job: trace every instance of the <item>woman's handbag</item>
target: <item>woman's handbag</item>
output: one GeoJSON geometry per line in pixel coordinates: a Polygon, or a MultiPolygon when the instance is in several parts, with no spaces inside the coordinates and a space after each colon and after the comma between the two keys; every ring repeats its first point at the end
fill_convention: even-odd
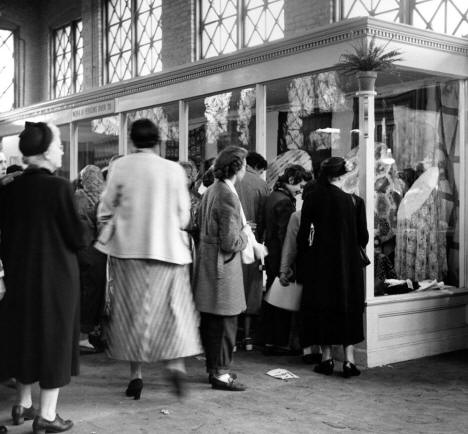
{"type": "MultiPolygon", "coordinates": [[[[371,262],[369,258],[366,253],[365,248],[361,246],[359,246],[359,251],[360,259],[362,267],[365,267],[371,264],[371,262]]],[[[351,196],[353,203],[353,204],[356,209],[356,200],[353,193],[351,196]]]]}
{"type": "Polygon", "coordinates": [[[265,301],[270,304],[279,308],[284,309],[290,311],[299,311],[302,297],[302,291],[303,285],[296,282],[292,282],[287,286],[282,286],[278,278],[276,278],[265,296],[265,301]]]}

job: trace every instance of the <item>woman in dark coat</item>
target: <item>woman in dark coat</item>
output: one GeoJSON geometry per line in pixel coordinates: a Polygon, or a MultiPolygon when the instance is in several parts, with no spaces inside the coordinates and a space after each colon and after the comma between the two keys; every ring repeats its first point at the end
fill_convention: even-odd
{"type": "Polygon", "coordinates": [[[218,180],[206,190],[202,198],[198,217],[200,232],[200,239],[197,249],[194,282],[194,290],[196,306],[201,313],[201,323],[200,327],[202,342],[206,357],[206,367],[212,388],[231,391],[244,391],[245,386],[237,382],[236,376],[231,374],[229,370],[236,339],[238,315],[246,309],[246,305],[242,275],[241,251],[247,246],[248,237],[245,216],[242,220],[242,208],[234,184],[244,176],[246,168],[246,149],[229,145],[218,156],[214,165],[214,175],[218,180]]]}
{"type": "MultiPolygon", "coordinates": [[[[296,196],[300,195],[305,184],[311,175],[301,165],[292,165],[287,167],[276,183],[273,191],[266,200],[264,221],[265,225],[264,243],[268,250],[268,255],[265,259],[265,263],[267,278],[266,287],[268,291],[276,277],[279,278],[280,271],[282,247],[285,239],[287,228],[291,214],[296,211],[296,196]]],[[[262,336],[265,348],[263,352],[267,355],[276,355],[283,354],[289,350],[289,343],[291,323],[291,312],[271,305],[264,302],[262,308],[262,336]]]]}
{"type": "Polygon", "coordinates": [[[353,345],[363,340],[364,284],[363,267],[360,256],[360,246],[364,247],[368,241],[365,206],[361,198],[343,192],[341,188],[342,176],[347,172],[345,159],[338,157],[332,157],[322,162],[319,180],[308,188],[305,194],[298,237],[298,280],[304,282],[301,311],[302,330],[301,335],[301,343],[303,347],[315,344],[321,344],[323,353],[322,362],[315,368],[316,372],[331,375],[334,367],[331,351],[331,345],[342,345],[345,353],[343,371],[345,377],[360,374],[354,363],[353,345]]]}
{"type": "Polygon", "coordinates": [[[79,270],[76,252],[82,245],[81,226],[74,204],[72,189],[69,182],[54,175],[55,170],[60,167],[63,153],[59,130],[54,125],[42,123],[26,123],[25,130],[20,134],[19,147],[28,165],[24,173],[0,191],[0,206],[1,258],[4,266],[6,294],[0,305],[0,340],[6,349],[0,358],[0,378],[17,378],[17,401],[12,410],[13,424],[20,424],[26,419],[34,418],[33,433],[67,431],[74,423],[62,419],[55,413],[59,389],[70,382],[70,376],[78,374],[79,302],[79,270]],[[40,411],[36,413],[31,401],[31,384],[38,382],[41,389],[40,411]]]}

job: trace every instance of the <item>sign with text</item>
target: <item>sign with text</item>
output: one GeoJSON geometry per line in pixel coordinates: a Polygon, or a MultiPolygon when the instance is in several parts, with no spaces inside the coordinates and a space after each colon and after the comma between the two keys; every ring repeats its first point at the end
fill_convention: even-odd
{"type": "Polygon", "coordinates": [[[110,100],[112,101],[107,101],[88,105],[75,108],[72,111],[72,121],[89,118],[101,117],[107,115],[114,114],[115,110],[115,100],[110,100]]]}

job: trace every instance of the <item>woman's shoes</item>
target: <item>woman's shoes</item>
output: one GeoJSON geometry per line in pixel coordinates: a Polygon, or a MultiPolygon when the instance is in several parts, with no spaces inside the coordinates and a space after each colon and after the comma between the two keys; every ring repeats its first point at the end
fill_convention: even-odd
{"type": "Polygon", "coordinates": [[[253,339],[249,337],[245,337],[247,338],[244,338],[243,343],[245,351],[252,351],[253,349],[253,339]]]}
{"type": "Polygon", "coordinates": [[[173,387],[174,392],[176,396],[180,399],[181,399],[186,396],[187,390],[186,386],[185,375],[183,372],[176,370],[169,370],[169,379],[173,387]]]}
{"type": "Polygon", "coordinates": [[[359,376],[361,372],[356,366],[356,365],[346,360],[343,364],[343,377],[345,378],[349,378],[353,376],[359,376]]]}
{"type": "Polygon", "coordinates": [[[211,380],[211,384],[213,389],[229,391],[244,391],[248,388],[247,387],[241,383],[237,382],[237,378],[234,374],[230,374],[229,377],[228,381],[223,381],[218,378],[214,376],[213,376],[211,380]]]}
{"type": "Polygon", "coordinates": [[[138,378],[137,378],[130,381],[126,390],[126,396],[131,397],[132,397],[136,400],[140,400],[141,392],[143,388],[143,383],[142,379],[138,378]]]}
{"type": "Polygon", "coordinates": [[[32,420],[34,419],[36,415],[36,411],[35,409],[32,405],[28,408],[26,408],[21,405],[14,405],[12,408],[11,414],[13,421],[13,425],[19,425],[23,424],[25,420],[32,420]]]}
{"type": "Polygon", "coordinates": [[[49,421],[45,419],[40,416],[36,416],[34,419],[32,429],[33,427],[33,434],[58,433],[67,431],[73,427],[73,422],[70,420],[63,420],[57,413],[54,421],[49,421]]]}
{"type": "Polygon", "coordinates": [[[319,363],[314,369],[314,372],[326,375],[332,375],[333,373],[334,367],[334,363],[333,359],[329,359],[319,363]]]}

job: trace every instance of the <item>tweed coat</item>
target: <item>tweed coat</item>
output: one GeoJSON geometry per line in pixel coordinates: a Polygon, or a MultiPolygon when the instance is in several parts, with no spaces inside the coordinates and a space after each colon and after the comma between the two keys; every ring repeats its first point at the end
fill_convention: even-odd
{"type": "Polygon", "coordinates": [[[224,181],[216,181],[203,195],[199,210],[198,221],[200,232],[200,239],[197,249],[194,280],[194,290],[196,306],[200,312],[226,316],[238,315],[246,309],[246,305],[242,275],[241,251],[247,246],[247,235],[242,232],[242,223],[240,211],[240,202],[238,198],[224,181]]]}

